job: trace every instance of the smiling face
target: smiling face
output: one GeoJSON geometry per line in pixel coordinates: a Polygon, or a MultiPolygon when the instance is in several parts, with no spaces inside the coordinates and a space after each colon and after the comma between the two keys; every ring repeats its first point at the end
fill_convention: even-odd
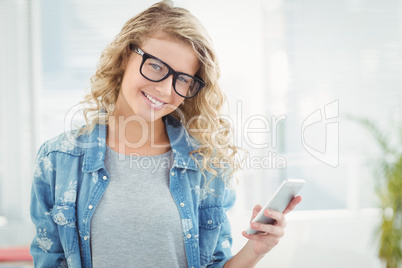
{"type": "MultiPolygon", "coordinates": [[[[152,82],[143,77],[140,72],[140,68],[143,58],[139,54],[132,52],[128,58],[118,97],[116,103],[116,110],[115,115],[129,116],[134,115],[140,116],[148,122],[159,120],[164,116],[172,112],[183,102],[184,98],[180,96],[174,91],[172,83],[173,79],[173,75],[171,75],[164,80],[159,82],[152,82]]],[[[144,52],[152,55],[158,58],[170,66],[176,71],[186,73],[194,76],[199,68],[199,62],[195,52],[190,45],[172,38],[166,34],[162,33],[157,33],[146,39],[140,47],[144,52]]]]}

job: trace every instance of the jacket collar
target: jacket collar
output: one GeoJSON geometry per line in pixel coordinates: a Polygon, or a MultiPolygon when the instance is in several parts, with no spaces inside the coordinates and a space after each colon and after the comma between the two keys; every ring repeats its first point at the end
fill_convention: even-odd
{"type": "MultiPolygon", "coordinates": [[[[163,118],[165,121],[165,126],[169,137],[170,143],[174,156],[174,166],[181,168],[191,169],[196,170],[198,169],[198,165],[194,159],[190,157],[190,152],[198,149],[201,145],[201,143],[190,135],[188,133],[184,126],[176,119],[172,115],[168,115],[163,118]]],[[[197,153],[193,156],[200,162],[201,160],[200,155],[197,153]]]]}
{"type": "MultiPolygon", "coordinates": [[[[191,158],[190,153],[191,151],[196,150],[201,146],[200,142],[188,134],[187,130],[184,127],[179,121],[170,115],[168,115],[161,118],[164,120],[174,157],[174,161],[173,166],[181,168],[197,170],[199,165],[191,158]]],[[[84,135],[79,139],[85,150],[82,172],[93,172],[102,168],[105,168],[104,162],[105,158],[107,125],[101,124],[96,124],[92,132],[84,135]]],[[[199,154],[194,154],[198,161],[200,161],[199,154]]]]}

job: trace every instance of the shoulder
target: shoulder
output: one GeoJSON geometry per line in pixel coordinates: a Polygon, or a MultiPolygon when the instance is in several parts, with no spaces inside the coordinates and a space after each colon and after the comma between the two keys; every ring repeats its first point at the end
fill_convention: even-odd
{"type": "MultiPolygon", "coordinates": [[[[91,147],[91,142],[93,139],[94,132],[96,131],[95,129],[86,134],[81,131],[86,127],[84,126],[79,128],[74,130],[64,132],[45,142],[41,146],[38,153],[43,156],[47,156],[51,153],[57,152],[72,155],[79,156],[84,154],[86,150],[91,147]]],[[[96,147],[98,143],[103,141],[96,141],[96,147]]]]}
{"type": "Polygon", "coordinates": [[[44,142],[40,147],[37,153],[35,161],[34,170],[34,177],[43,177],[44,175],[53,173],[55,171],[57,155],[57,152],[70,155],[79,156],[84,153],[82,149],[77,146],[78,130],[66,132],[60,134],[53,138],[44,142]]]}
{"type": "Polygon", "coordinates": [[[69,177],[74,177],[67,174],[77,173],[77,170],[84,172],[94,170],[98,167],[102,167],[104,158],[102,157],[105,149],[105,128],[102,128],[97,125],[93,130],[87,133],[82,132],[83,127],[75,130],[62,133],[55,137],[43,143],[38,152],[35,161],[33,175],[37,182],[43,181],[49,183],[54,183],[56,180],[63,181],[69,177]],[[60,172],[56,172],[56,170],[63,170],[60,172]]]}

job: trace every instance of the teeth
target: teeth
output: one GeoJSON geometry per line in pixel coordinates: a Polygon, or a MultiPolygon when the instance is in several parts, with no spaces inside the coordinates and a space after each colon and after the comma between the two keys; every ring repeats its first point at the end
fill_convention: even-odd
{"type": "Polygon", "coordinates": [[[160,106],[164,104],[163,102],[160,102],[154,99],[146,93],[144,91],[144,95],[152,102],[156,105],[160,106]]]}

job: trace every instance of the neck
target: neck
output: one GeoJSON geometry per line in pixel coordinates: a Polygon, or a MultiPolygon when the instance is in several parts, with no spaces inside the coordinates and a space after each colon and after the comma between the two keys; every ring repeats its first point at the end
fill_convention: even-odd
{"type": "Polygon", "coordinates": [[[165,126],[161,118],[149,123],[142,118],[135,115],[127,116],[119,115],[115,115],[109,118],[109,123],[107,131],[107,144],[114,150],[122,154],[137,153],[141,155],[149,155],[160,154],[168,151],[170,148],[169,140],[165,126]]]}

